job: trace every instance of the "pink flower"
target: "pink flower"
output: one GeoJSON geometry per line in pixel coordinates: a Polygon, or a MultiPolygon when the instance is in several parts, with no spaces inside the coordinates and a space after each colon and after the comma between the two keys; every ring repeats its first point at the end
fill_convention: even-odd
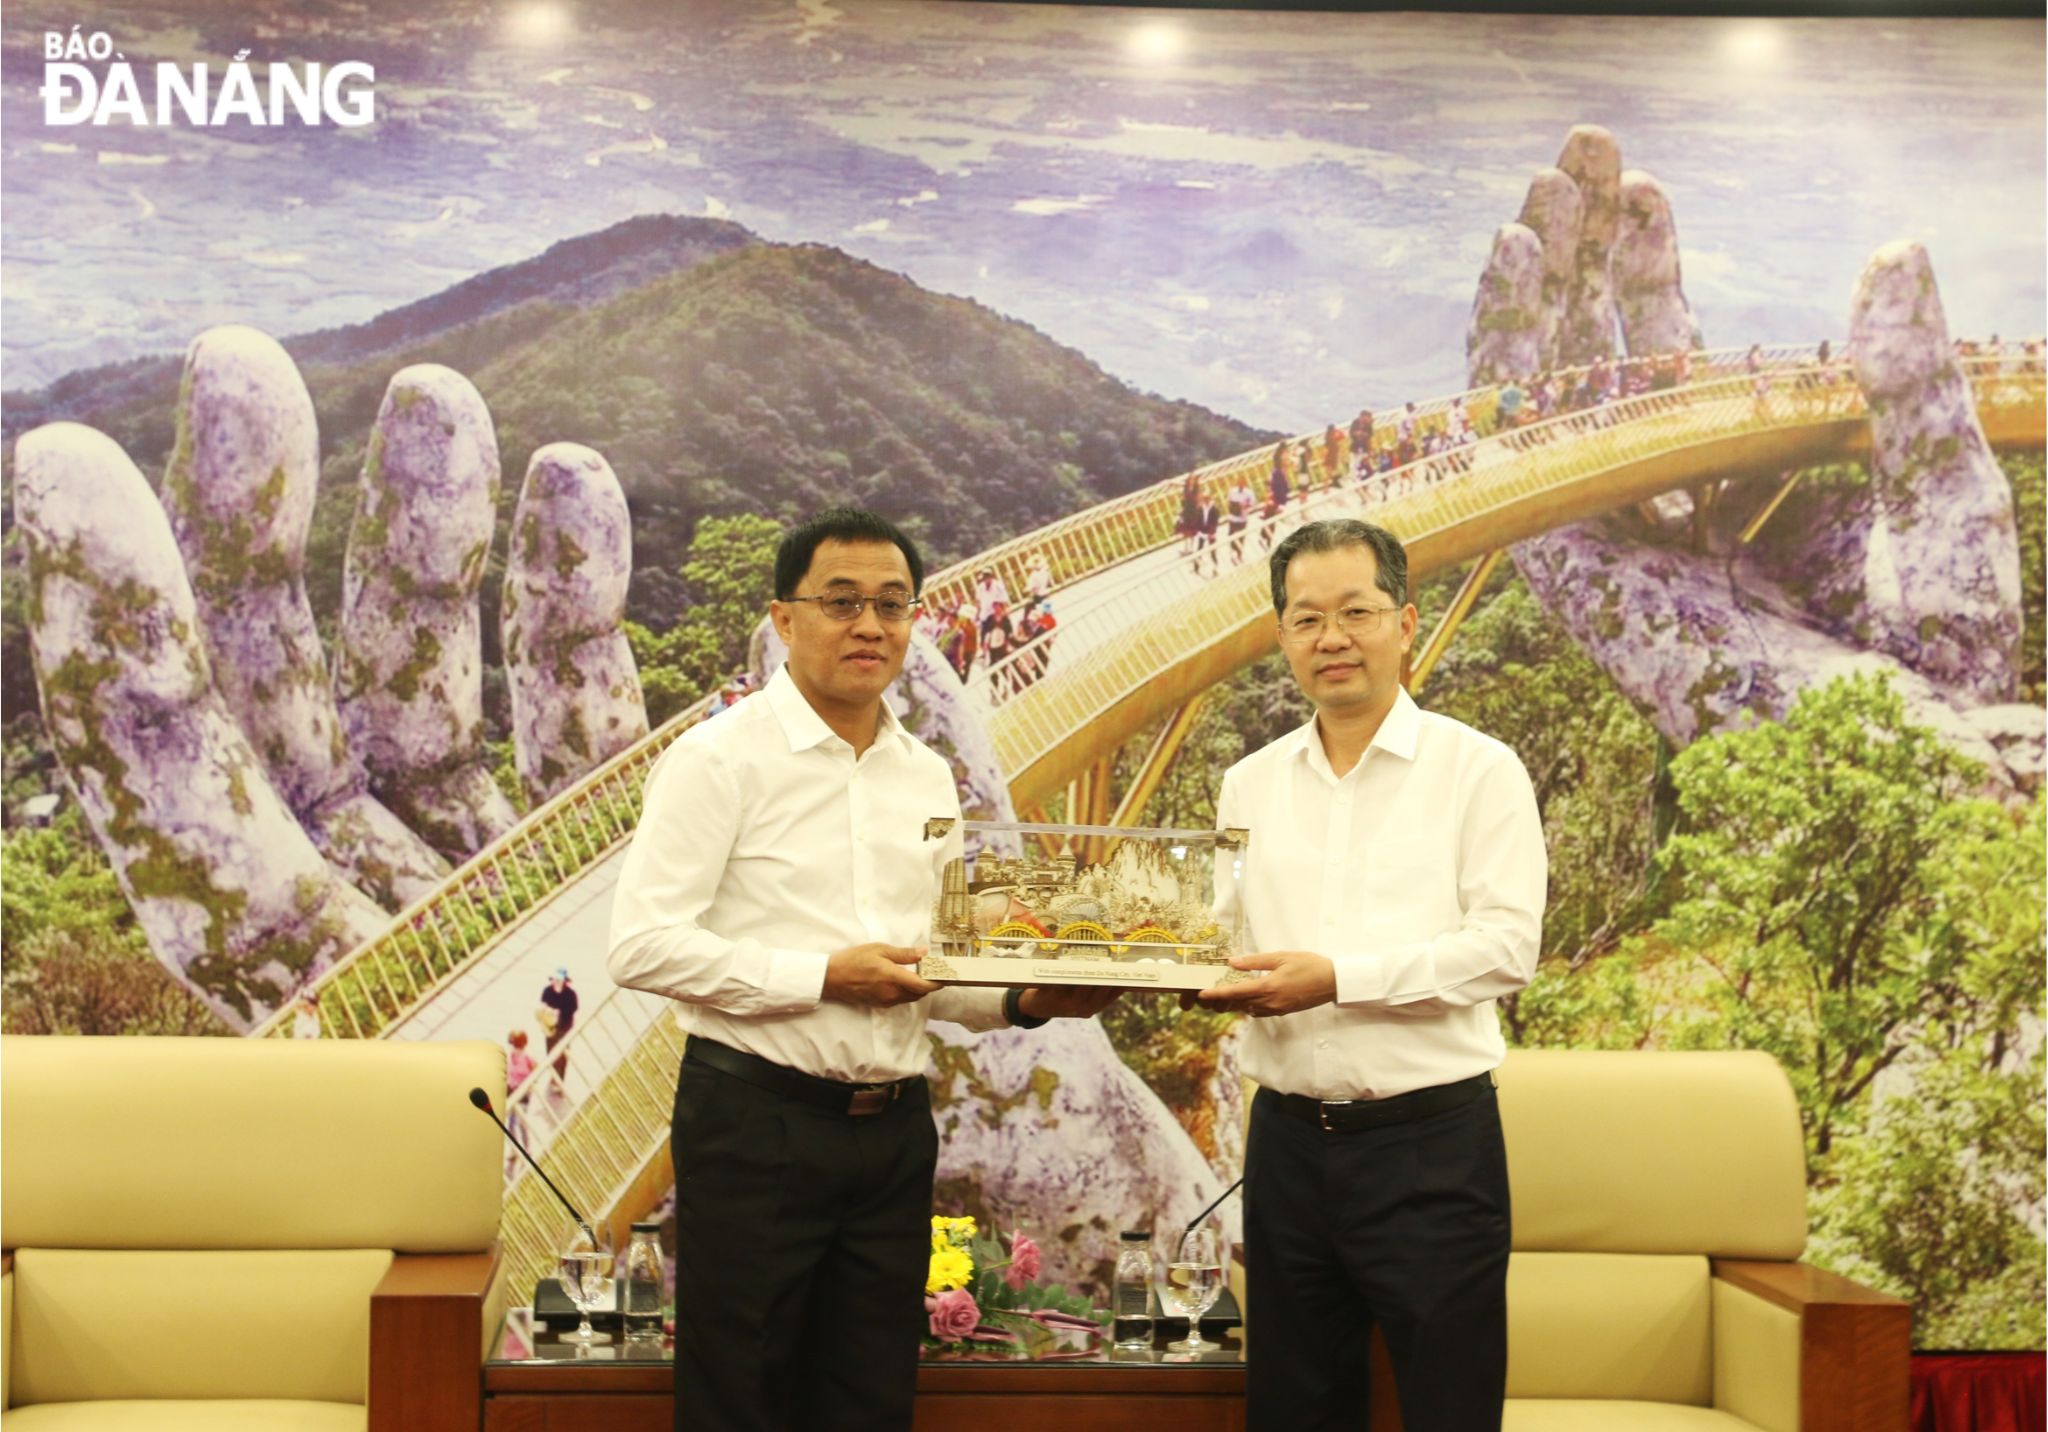
{"type": "Polygon", "coordinates": [[[1010,1265],[1003,1276],[1006,1284],[1014,1290],[1020,1290],[1028,1283],[1035,1281],[1042,1273],[1042,1257],[1038,1247],[1028,1236],[1013,1232],[1010,1265]]]}
{"type": "Polygon", "coordinates": [[[980,1322],[980,1312],[970,1293],[962,1288],[925,1297],[931,1335],[940,1342],[962,1341],[976,1329],[980,1322]]]}

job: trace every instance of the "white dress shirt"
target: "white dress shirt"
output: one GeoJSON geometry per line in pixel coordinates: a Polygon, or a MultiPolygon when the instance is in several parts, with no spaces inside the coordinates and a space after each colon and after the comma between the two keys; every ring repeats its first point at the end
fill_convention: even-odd
{"type": "Polygon", "coordinates": [[[761,692],[682,734],[648,774],[641,819],[626,856],[614,899],[608,968],[616,983],[683,1001],[682,1024],[688,1031],[806,1073],[849,1082],[894,1080],[924,1071],[930,1050],[923,1036],[928,1015],[982,1030],[1003,1026],[1002,990],[947,988],[917,1003],[874,1009],[820,1000],[829,953],[870,940],[910,947],[925,944],[939,873],[962,845],[958,827],[945,839],[925,839],[927,818],[959,815],[958,793],[948,763],[906,731],[885,704],[875,742],[859,757],[813,710],[784,668],[761,692]]]}
{"type": "Polygon", "coordinates": [[[1493,1000],[1528,983],[1537,961],[1548,871],[1540,818],[1528,774],[1511,748],[1448,717],[1421,711],[1403,690],[1359,762],[1341,778],[1334,773],[1313,720],[1231,767],[1218,799],[1218,825],[1249,830],[1242,897],[1250,951],[1310,950],[1333,959],[1337,1001],[1293,1014],[1252,1020],[1243,1072],[1266,1088],[1328,1100],[1381,1098],[1460,1080],[1497,1067],[1505,1052],[1493,1000]]]}

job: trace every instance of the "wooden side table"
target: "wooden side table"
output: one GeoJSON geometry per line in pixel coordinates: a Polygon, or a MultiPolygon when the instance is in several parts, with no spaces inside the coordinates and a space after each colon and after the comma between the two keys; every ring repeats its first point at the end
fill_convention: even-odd
{"type": "MultiPolygon", "coordinates": [[[[1165,1353],[1065,1346],[1045,1360],[928,1361],[920,1365],[914,1432],[1126,1432],[1135,1428],[1172,1428],[1174,1432],[1236,1432],[1244,1426],[1244,1362],[1237,1336],[1222,1335],[1224,1350],[1196,1361],[1165,1353]]],[[[585,1356],[533,1327],[530,1309],[512,1309],[484,1369],[484,1432],[672,1432],[672,1348],[602,1346],[585,1356]]]]}

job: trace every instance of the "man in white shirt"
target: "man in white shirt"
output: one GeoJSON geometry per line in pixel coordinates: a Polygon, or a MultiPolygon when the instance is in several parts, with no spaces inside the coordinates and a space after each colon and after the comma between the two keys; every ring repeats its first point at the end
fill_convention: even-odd
{"type": "Polygon", "coordinates": [[[1510,1238],[1509,1190],[1492,1074],[1505,1053],[1493,1001],[1527,983],[1535,968],[1548,872],[1540,819],[1526,770],[1510,748],[1449,718],[1419,710],[1401,686],[1401,664],[1417,630],[1401,543],[1385,529],[1351,519],[1313,523],[1290,535],[1270,557],[1281,648],[1318,714],[1310,723],[1242,760],[1225,773],[1217,824],[1251,832],[1242,901],[1251,953],[1232,962],[1264,977],[1202,993],[1204,1003],[1260,1017],[1249,1031],[1242,1068],[1258,1083],[1246,1153],[1246,1270],[1258,1352],[1248,1363],[1248,1427],[1292,1431],[1361,1426],[1367,1405],[1367,1341],[1375,1323],[1386,1335],[1406,1432],[1498,1432],[1506,1370],[1505,1280],[1510,1238]]]}
{"type": "Polygon", "coordinates": [[[761,696],[682,734],[649,775],[642,817],[622,869],[613,912],[609,969],[617,983],[678,999],[690,1038],[678,1081],[672,1138],[677,1181],[677,1426],[700,1432],[730,1429],[908,1428],[914,1399],[937,1139],[925,1082],[927,1014],[982,1030],[1096,1012],[1114,996],[1106,990],[941,990],[915,974],[940,870],[960,841],[925,839],[926,820],[960,813],[950,766],[903,728],[882,698],[903,665],[924,568],[912,542],[873,513],[835,508],[786,533],[778,550],[771,617],[790,654],[761,696]]]}
{"type": "Polygon", "coordinates": [[[999,602],[1006,609],[1011,603],[1011,597],[1006,584],[993,568],[984,568],[979,572],[975,592],[975,602],[981,614],[981,634],[985,645],[989,628],[996,619],[994,609],[999,602]]]}

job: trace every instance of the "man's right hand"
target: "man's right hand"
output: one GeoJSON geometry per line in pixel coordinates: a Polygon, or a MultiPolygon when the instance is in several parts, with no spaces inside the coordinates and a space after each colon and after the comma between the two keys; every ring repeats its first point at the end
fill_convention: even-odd
{"type": "Polygon", "coordinates": [[[878,943],[865,943],[830,954],[821,999],[860,1006],[887,1007],[913,1002],[937,990],[939,986],[917,976],[914,967],[925,953],[925,947],[904,947],[878,943]]]}

